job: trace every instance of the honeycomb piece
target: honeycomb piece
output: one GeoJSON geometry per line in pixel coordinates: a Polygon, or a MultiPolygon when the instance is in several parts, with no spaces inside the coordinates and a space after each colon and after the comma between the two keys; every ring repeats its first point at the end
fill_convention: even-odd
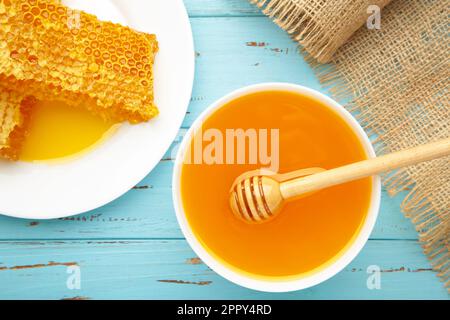
{"type": "Polygon", "coordinates": [[[155,35],[145,34],[117,24],[99,21],[95,16],[82,12],[69,9],[56,0],[0,0],[0,81],[6,81],[11,86],[20,87],[24,94],[35,96],[38,100],[62,100],[70,105],[81,105],[91,111],[109,119],[134,123],[146,121],[157,115],[158,111],[154,103],[153,88],[153,62],[158,49],[158,44],[155,35]]]}
{"type": "Polygon", "coordinates": [[[25,96],[9,89],[4,88],[0,86],[0,158],[5,158],[11,160],[18,160],[20,153],[22,144],[24,140],[31,113],[31,110],[37,102],[35,98],[31,96],[25,96]]]}

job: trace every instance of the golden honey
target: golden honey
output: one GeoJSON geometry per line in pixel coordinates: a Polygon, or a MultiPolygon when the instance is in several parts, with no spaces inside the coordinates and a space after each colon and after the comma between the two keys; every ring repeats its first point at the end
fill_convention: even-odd
{"type": "MultiPolygon", "coordinates": [[[[189,224],[197,238],[209,253],[236,270],[260,277],[297,277],[321,268],[340,256],[345,248],[351,244],[366,218],[371,197],[372,184],[369,178],[326,189],[305,198],[288,204],[276,219],[262,224],[249,224],[235,217],[229,207],[229,192],[235,178],[246,171],[257,169],[264,164],[196,164],[186,159],[181,171],[181,193],[183,206],[189,224]]],[[[279,129],[279,173],[287,172],[302,168],[317,167],[329,169],[365,159],[367,155],[359,139],[350,126],[337,114],[319,101],[298,94],[281,91],[257,93],[242,97],[228,103],[205,120],[202,127],[203,132],[212,128],[224,133],[230,129],[279,129]]],[[[208,144],[203,141],[203,149],[208,144]]]]}
{"type": "MultiPolygon", "coordinates": [[[[136,123],[147,121],[156,116],[159,112],[154,102],[153,83],[153,64],[159,48],[156,36],[136,31],[128,27],[99,20],[93,15],[66,7],[58,0],[0,0],[0,88],[0,157],[16,161],[20,156],[24,135],[28,129],[28,112],[36,101],[58,100],[75,107],[82,105],[85,109],[112,121],[136,123]]],[[[21,159],[30,158],[30,145],[37,145],[31,141],[21,159]]],[[[63,155],[65,148],[58,148],[63,155]]],[[[38,119],[41,111],[36,111],[38,119]]],[[[47,151],[43,150],[42,158],[47,151]]]]}
{"type": "Polygon", "coordinates": [[[112,134],[117,126],[114,122],[105,120],[98,116],[94,115],[82,107],[72,107],[57,101],[44,101],[39,103],[33,108],[27,131],[27,135],[24,141],[20,155],[20,160],[29,162],[36,161],[46,161],[66,158],[81,154],[90,150],[112,134]]]}
{"type": "Polygon", "coordinates": [[[127,27],[109,22],[100,21],[93,15],[68,8],[56,0],[0,0],[0,37],[3,41],[0,47],[0,81],[34,96],[39,100],[54,99],[64,100],[67,104],[78,105],[82,101],[84,106],[94,112],[119,121],[128,121],[134,123],[147,121],[157,115],[158,111],[153,100],[153,63],[159,46],[155,35],[138,32],[127,27]],[[20,87],[15,84],[21,82],[20,87]]]}

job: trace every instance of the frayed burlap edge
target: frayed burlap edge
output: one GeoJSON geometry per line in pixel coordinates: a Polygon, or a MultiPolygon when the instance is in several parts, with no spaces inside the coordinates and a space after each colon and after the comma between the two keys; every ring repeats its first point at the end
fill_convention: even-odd
{"type": "Polygon", "coordinates": [[[312,56],[320,63],[326,63],[330,61],[334,54],[365,22],[368,15],[367,10],[369,3],[377,6],[381,9],[387,5],[391,0],[354,0],[350,1],[334,0],[321,1],[299,0],[248,0],[252,3],[258,6],[264,14],[271,18],[275,23],[290,34],[292,38],[296,41],[312,56]]]}
{"type": "MultiPolygon", "coordinates": [[[[417,0],[412,3],[405,0],[395,0],[383,13],[383,21],[384,25],[380,31],[373,31],[362,28],[354,36],[350,42],[344,45],[337,51],[330,64],[318,64],[310,55],[308,58],[323,85],[340,101],[349,101],[345,107],[354,114],[372,139],[377,154],[392,152],[412,146],[450,137],[449,86],[448,81],[450,74],[447,50],[448,46],[446,4],[431,0],[417,0]],[[372,48],[367,52],[366,47],[372,48]]],[[[390,195],[395,195],[402,191],[409,191],[401,204],[402,210],[415,226],[424,252],[429,259],[433,269],[450,293],[450,214],[448,204],[450,180],[450,158],[447,157],[382,175],[384,186],[390,195]]]]}
{"type": "MultiPolygon", "coordinates": [[[[384,187],[390,196],[395,196],[404,191],[408,191],[401,204],[401,209],[407,218],[413,223],[418,234],[423,251],[430,261],[431,266],[443,283],[448,292],[450,293],[450,244],[447,239],[450,232],[449,224],[444,221],[449,219],[449,211],[438,212],[433,205],[433,200],[428,197],[429,190],[422,188],[408,172],[408,169],[399,169],[399,170],[381,175],[384,187]]],[[[331,64],[322,65],[316,62],[310,55],[305,58],[310,62],[322,85],[330,91],[333,97],[340,101],[344,101],[355,95],[352,86],[345,80],[345,76],[336,68],[331,64]]],[[[353,113],[370,137],[376,153],[380,154],[392,152],[389,144],[379,138],[377,130],[369,120],[370,116],[369,112],[360,107],[357,100],[354,100],[346,105],[346,109],[353,113]]]]}
{"type": "MultiPolygon", "coordinates": [[[[311,17],[304,9],[305,0],[249,0],[261,8],[265,14],[273,19],[275,23],[288,32],[302,47],[302,51],[306,51],[306,59],[313,67],[324,86],[329,88],[331,93],[336,99],[346,102],[351,101],[345,106],[355,114],[360,122],[371,137],[375,148],[378,154],[397,151],[399,144],[390,142],[386,137],[380,138],[382,134],[376,124],[377,119],[373,117],[367,101],[363,101],[366,93],[364,85],[358,86],[354,81],[359,78],[353,74],[349,77],[344,70],[339,68],[339,59],[348,58],[346,53],[339,55],[339,49],[352,35],[356,29],[349,34],[343,35],[338,42],[330,46],[330,38],[317,25],[311,17]],[[334,58],[331,64],[321,64],[330,60],[336,51],[338,58],[334,58]],[[346,39],[340,44],[341,39],[346,39]]],[[[383,176],[383,184],[390,195],[395,195],[402,191],[409,191],[402,203],[401,207],[406,216],[414,223],[419,234],[419,239],[425,253],[429,259],[433,269],[444,283],[445,288],[450,292],[450,276],[449,209],[441,204],[447,200],[435,199],[430,195],[430,184],[423,181],[417,181],[411,173],[411,169],[401,169],[383,176]]],[[[437,97],[438,102],[444,101],[444,108],[448,108],[448,84],[438,82],[435,84],[445,88],[444,97],[437,97]]],[[[418,9],[426,10],[426,5],[436,6],[434,12],[444,11],[439,5],[430,1],[418,1],[418,9]]],[[[441,136],[427,139],[434,140],[450,136],[449,126],[444,123],[441,129],[441,136]]],[[[394,10],[403,11],[409,4],[404,0],[397,0],[394,10]]],[[[435,95],[426,101],[436,102],[436,88],[430,93],[435,95]]],[[[441,169],[448,173],[448,159],[441,162],[445,167],[441,169]]],[[[377,45],[377,40],[368,41],[367,46],[377,45]]],[[[432,26],[435,22],[426,21],[422,24],[432,26]]],[[[443,57],[442,65],[448,64],[448,60],[443,57]]],[[[406,28],[406,37],[410,36],[406,28]]],[[[449,191],[444,188],[444,195],[449,191]]],[[[361,50],[357,54],[363,54],[361,50]]],[[[429,65],[426,71],[430,71],[429,65]]],[[[443,41],[448,43],[448,39],[443,41]]],[[[359,33],[368,31],[364,30],[359,33]]]]}

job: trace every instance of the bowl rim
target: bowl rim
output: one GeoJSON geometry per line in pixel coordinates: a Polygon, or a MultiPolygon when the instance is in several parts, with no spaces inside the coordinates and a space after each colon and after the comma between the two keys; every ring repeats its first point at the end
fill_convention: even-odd
{"type": "Polygon", "coordinates": [[[345,268],[358,254],[367,242],[375,224],[379,211],[381,196],[381,182],[379,176],[373,176],[372,181],[372,194],[367,216],[359,232],[353,241],[338,258],[328,265],[311,274],[307,274],[303,277],[296,279],[263,279],[249,276],[244,273],[234,270],[216,258],[205,249],[190,227],[183,207],[180,187],[182,163],[193,134],[209,116],[229,102],[245,95],[265,91],[288,91],[314,98],[333,110],[349,125],[357,135],[369,158],[374,158],[376,154],[368,136],[354,117],[344,107],[334,100],[320,92],[297,84],[278,82],[267,82],[252,85],[237,89],[217,100],[205,109],[195,121],[184,137],[179,147],[174,166],[172,181],[173,202],[178,222],[183,233],[188,243],[201,260],[219,275],[236,284],[254,290],[266,292],[289,292],[309,288],[327,280],[345,268]]]}

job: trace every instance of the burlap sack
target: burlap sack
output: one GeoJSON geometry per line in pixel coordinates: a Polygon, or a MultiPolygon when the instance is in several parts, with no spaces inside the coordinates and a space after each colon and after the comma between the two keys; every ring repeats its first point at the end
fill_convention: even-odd
{"type": "MultiPolygon", "coordinates": [[[[263,11],[297,40],[307,52],[321,80],[337,99],[346,102],[346,107],[355,113],[366,130],[372,136],[378,154],[396,151],[450,136],[449,86],[450,70],[449,66],[448,1],[432,0],[394,0],[390,5],[388,0],[250,0],[261,7],[263,11]],[[363,26],[368,16],[367,7],[372,4],[386,6],[381,15],[381,30],[370,30],[363,26]]],[[[416,226],[424,251],[429,258],[434,269],[450,291],[450,213],[450,158],[447,157],[387,174],[382,178],[386,188],[392,196],[403,190],[409,191],[401,207],[416,226]]]]}

